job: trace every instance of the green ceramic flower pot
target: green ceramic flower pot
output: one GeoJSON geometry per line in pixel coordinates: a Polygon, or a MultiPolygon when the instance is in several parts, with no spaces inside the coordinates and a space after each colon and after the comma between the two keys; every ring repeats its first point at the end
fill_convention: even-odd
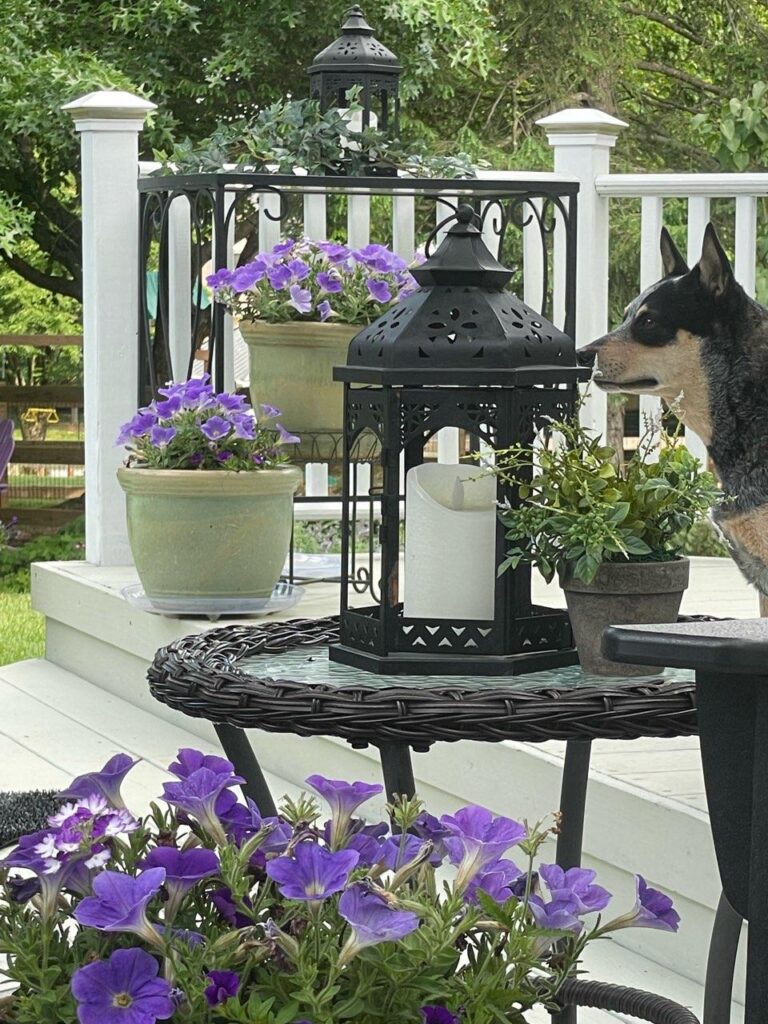
{"type": "Polygon", "coordinates": [[[292,322],[276,324],[240,322],[240,329],[249,349],[251,400],[255,407],[264,401],[282,410],[281,422],[291,431],[298,434],[322,431],[341,432],[343,423],[343,385],[333,380],[333,366],[346,364],[349,342],[363,327],[359,325],[307,322],[292,322]]]}
{"type": "Polygon", "coordinates": [[[247,472],[120,468],[117,477],[125,493],[129,541],[136,568],[147,597],[160,599],[198,597],[225,598],[268,597],[279,578],[289,549],[293,514],[293,496],[301,480],[300,470],[293,466],[247,472]]]}

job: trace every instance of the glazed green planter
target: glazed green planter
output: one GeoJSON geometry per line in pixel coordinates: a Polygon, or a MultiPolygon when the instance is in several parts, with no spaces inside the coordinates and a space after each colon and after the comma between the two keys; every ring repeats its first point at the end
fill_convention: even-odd
{"type": "Polygon", "coordinates": [[[240,322],[240,330],[249,350],[251,400],[256,409],[262,403],[268,403],[281,409],[281,421],[286,428],[297,434],[322,431],[341,432],[343,425],[343,385],[333,380],[333,366],[346,364],[349,344],[352,338],[363,329],[361,325],[307,322],[292,322],[276,324],[240,322]]]}
{"type": "Polygon", "coordinates": [[[148,599],[190,598],[268,598],[279,578],[289,549],[293,517],[293,496],[302,478],[297,467],[282,467],[277,469],[242,472],[223,470],[167,470],[120,468],[117,477],[126,497],[128,537],[137,572],[148,599]]]}

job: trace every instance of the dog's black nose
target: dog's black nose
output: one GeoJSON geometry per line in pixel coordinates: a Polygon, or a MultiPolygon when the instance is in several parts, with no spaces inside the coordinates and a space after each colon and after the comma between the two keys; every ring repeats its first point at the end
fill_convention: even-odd
{"type": "Polygon", "coordinates": [[[593,367],[596,359],[596,352],[589,346],[576,351],[576,357],[578,365],[591,368],[593,367]]]}

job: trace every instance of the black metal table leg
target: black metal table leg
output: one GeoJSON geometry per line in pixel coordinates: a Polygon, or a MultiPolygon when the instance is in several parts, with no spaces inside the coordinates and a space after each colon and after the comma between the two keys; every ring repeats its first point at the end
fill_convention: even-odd
{"type": "Polygon", "coordinates": [[[410,747],[406,744],[391,743],[393,744],[382,744],[379,749],[386,794],[388,800],[392,802],[396,794],[409,797],[414,796],[416,791],[410,752],[410,747]]]}
{"type": "Polygon", "coordinates": [[[743,919],[731,906],[725,895],[721,894],[715,918],[710,944],[707,964],[702,1024],[721,1024],[730,1018],[734,972],[743,919]]]}
{"type": "MultiPolygon", "coordinates": [[[[556,862],[565,869],[581,865],[581,860],[586,800],[591,753],[591,740],[569,740],[566,745],[561,786],[560,811],[562,816],[562,821],[556,849],[556,862]]],[[[572,1005],[566,1007],[552,1017],[553,1024],[576,1024],[578,1017],[577,1007],[572,1005]]]]}
{"type": "Polygon", "coordinates": [[[254,800],[262,816],[270,817],[277,814],[277,809],[263,773],[244,730],[227,724],[213,724],[227,758],[234,764],[236,772],[246,780],[242,788],[245,795],[254,800]]]}

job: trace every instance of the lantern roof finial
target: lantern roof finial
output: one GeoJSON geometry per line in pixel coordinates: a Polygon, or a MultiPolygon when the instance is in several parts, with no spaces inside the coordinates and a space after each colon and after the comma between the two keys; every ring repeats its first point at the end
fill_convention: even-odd
{"type": "Polygon", "coordinates": [[[398,57],[375,37],[373,28],[369,25],[360,6],[355,4],[347,12],[347,16],[342,28],[340,37],[315,56],[309,68],[310,75],[324,69],[331,71],[350,71],[363,72],[367,70],[398,75],[402,70],[398,57]]]}
{"type": "Polygon", "coordinates": [[[411,273],[420,285],[465,285],[500,290],[511,281],[514,272],[498,261],[486,246],[477,222],[481,219],[471,205],[464,203],[459,205],[451,218],[454,222],[436,251],[431,255],[430,248],[439,230],[445,226],[446,220],[434,230],[426,246],[427,260],[419,266],[412,268],[411,273]]]}

